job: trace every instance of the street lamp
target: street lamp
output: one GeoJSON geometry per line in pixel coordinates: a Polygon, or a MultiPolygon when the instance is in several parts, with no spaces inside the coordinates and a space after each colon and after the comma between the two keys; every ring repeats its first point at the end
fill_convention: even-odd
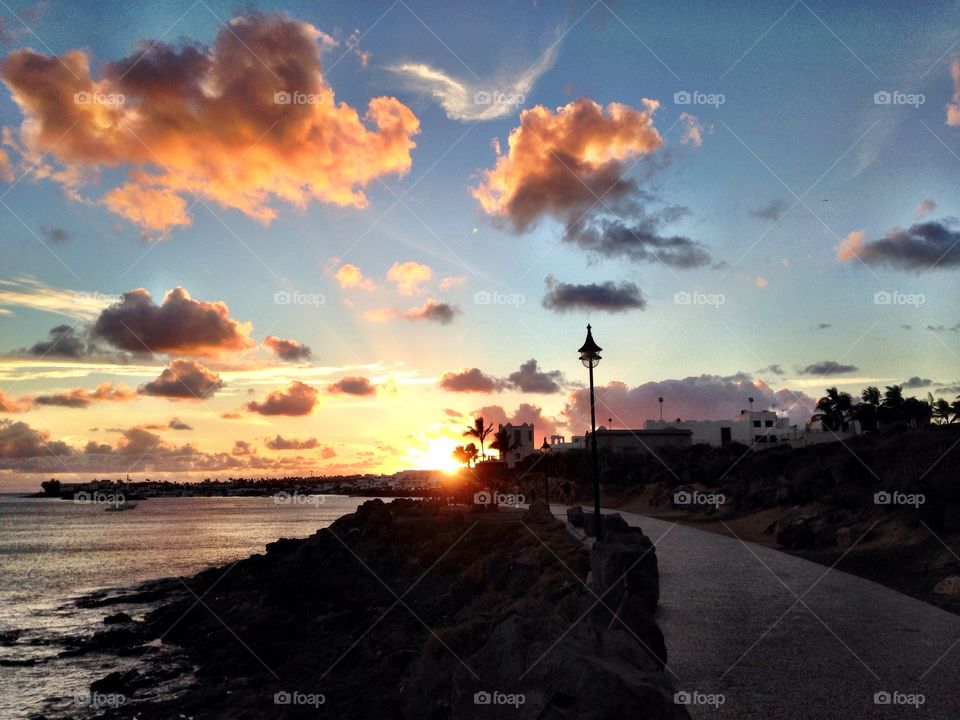
{"type": "Polygon", "coordinates": [[[591,449],[594,495],[594,507],[596,540],[601,541],[602,535],[600,505],[599,478],[597,448],[595,410],[595,396],[593,370],[599,363],[601,359],[600,353],[603,349],[597,345],[593,339],[590,325],[588,323],[586,339],[582,347],[578,350],[581,362],[589,371],[591,422],[591,449]]]}
{"type": "Polygon", "coordinates": [[[660,414],[660,421],[662,424],[663,418],[663,406],[664,398],[662,397],[658,397],[659,406],[660,414]]]}
{"type": "MultiPolygon", "coordinates": [[[[544,463],[544,500],[547,506],[549,512],[549,477],[547,465],[544,463]]],[[[550,452],[551,448],[549,444],[548,444],[546,436],[544,436],[543,444],[540,448],[541,452],[544,456],[550,452]]]]}

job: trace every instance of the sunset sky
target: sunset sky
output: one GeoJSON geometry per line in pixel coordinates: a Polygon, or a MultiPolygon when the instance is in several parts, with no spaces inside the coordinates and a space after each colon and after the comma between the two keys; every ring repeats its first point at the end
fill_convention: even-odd
{"type": "Polygon", "coordinates": [[[960,9],[947,1],[915,7],[816,2],[694,4],[613,2],[289,2],[239,10],[233,2],[8,2],[0,10],[0,487],[35,486],[39,476],[225,477],[229,475],[377,472],[444,466],[470,417],[536,422],[536,436],[582,434],[589,419],[583,368],[576,358],[589,321],[605,356],[597,370],[600,423],[641,428],[663,395],[668,417],[732,418],[751,397],[804,423],[823,388],[907,383],[907,394],[953,398],[959,393],[960,149],[960,9]]]}

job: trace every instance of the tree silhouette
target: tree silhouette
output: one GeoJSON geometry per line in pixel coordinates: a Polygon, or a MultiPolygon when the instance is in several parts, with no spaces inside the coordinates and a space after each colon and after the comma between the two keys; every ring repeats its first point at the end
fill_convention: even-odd
{"type": "Polygon", "coordinates": [[[474,419],[474,424],[463,433],[464,437],[474,437],[480,442],[480,459],[484,459],[484,442],[493,429],[493,425],[486,425],[481,415],[474,419]]]}
{"type": "Polygon", "coordinates": [[[848,392],[839,392],[836,387],[826,388],[826,395],[819,399],[816,406],[817,413],[813,415],[813,420],[819,420],[824,427],[832,431],[845,430],[852,412],[852,399],[848,392]]]}
{"type": "Polygon", "coordinates": [[[478,455],[478,451],[474,443],[470,443],[466,445],[457,446],[452,453],[452,457],[469,468],[478,455]]]}
{"type": "Polygon", "coordinates": [[[490,445],[491,449],[499,451],[501,460],[505,460],[507,453],[521,446],[521,443],[513,440],[508,430],[503,428],[494,433],[494,438],[490,445]]]}
{"type": "Polygon", "coordinates": [[[954,413],[950,403],[945,399],[941,398],[934,401],[932,405],[932,418],[942,424],[946,424],[951,422],[954,413]]]}

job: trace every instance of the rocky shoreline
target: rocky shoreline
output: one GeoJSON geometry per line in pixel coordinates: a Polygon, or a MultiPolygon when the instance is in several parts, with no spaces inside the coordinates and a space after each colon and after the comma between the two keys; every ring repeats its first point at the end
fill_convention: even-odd
{"type": "Polygon", "coordinates": [[[115,704],[101,703],[92,716],[106,720],[166,718],[291,718],[323,716],[339,718],[464,718],[505,717],[554,719],[632,717],[681,719],[689,717],[684,707],[674,703],[674,692],[664,667],[667,652],[654,616],[660,589],[655,551],[650,539],[615,516],[607,521],[603,543],[587,542],[537,503],[527,512],[478,513],[412,500],[370,501],[307,539],[271,542],[264,553],[187,578],[153,582],[124,594],[87,597],[81,602],[103,608],[143,603],[153,606],[139,622],[125,613],[111,613],[103,629],[71,651],[107,653],[134,659],[130,668],[93,680],[90,698],[113,698],[115,704]]]}

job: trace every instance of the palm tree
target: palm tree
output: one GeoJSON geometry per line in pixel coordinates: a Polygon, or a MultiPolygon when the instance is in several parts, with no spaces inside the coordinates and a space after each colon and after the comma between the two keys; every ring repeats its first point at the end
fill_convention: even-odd
{"type": "Polygon", "coordinates": [[[512,439],[508,430],[502,428],[494,434],[494,438],[490,445],[491,449],[499,451],[501,460],[505,460],[507,453],[519,447],[521,443],[512,439]]]}
{"type": "Polygon", "coordinates": [[[882,407],[886,410],[894,421],[899,421],[902,419],[904,403],[903,390],[902,384],[901,385],[886,386],[882,403],[882,407]]]}
{"type": "Polygon", "coordinates": [[[951,408],[953,412],[953,416],[950,422],[960,422],[960,395],[958,395],[956,400],[951,404],[951,408]]]}
{"type": "Polygon", "coordinates": [[[848,392],[839,392],[836,387],[826,388],[826,395],[819,399],[816,406],[817,413],[813,415],[814,420],[819,420],[825,428],[832,431],[845,430],[852,408],[852,399],[848,392]]]}
{"type": "Polygon", "coordinates": [[[480,442],[480,455],[481,461],[484,457],[484,442],[493,429],[492,425],[486,425],[481,415],[474,419],[474,424],[463,433],[464,437],[474,437],[480,442]]]}
{"type": "Polygon", "coordinates": [[[940,398],[935,400],[932,406],[932,417],[941,424],[946,424],[951,422],[951,418],[954,413],[950,403],[946,399],[940,398]]]}
{"type": "Polygon", "coordinates": [[[861,392],[861,399],[863,402],[876,408],[880,407],[882,401],[879,389],[875,386],[868,386],[861,392]]]}
{"type": "Polygon", "coordinates": [[[472,442],[466,445],[457,446],[452,453],[452,457],[469,468],[477,456],[477,448],[472,442]]]}

